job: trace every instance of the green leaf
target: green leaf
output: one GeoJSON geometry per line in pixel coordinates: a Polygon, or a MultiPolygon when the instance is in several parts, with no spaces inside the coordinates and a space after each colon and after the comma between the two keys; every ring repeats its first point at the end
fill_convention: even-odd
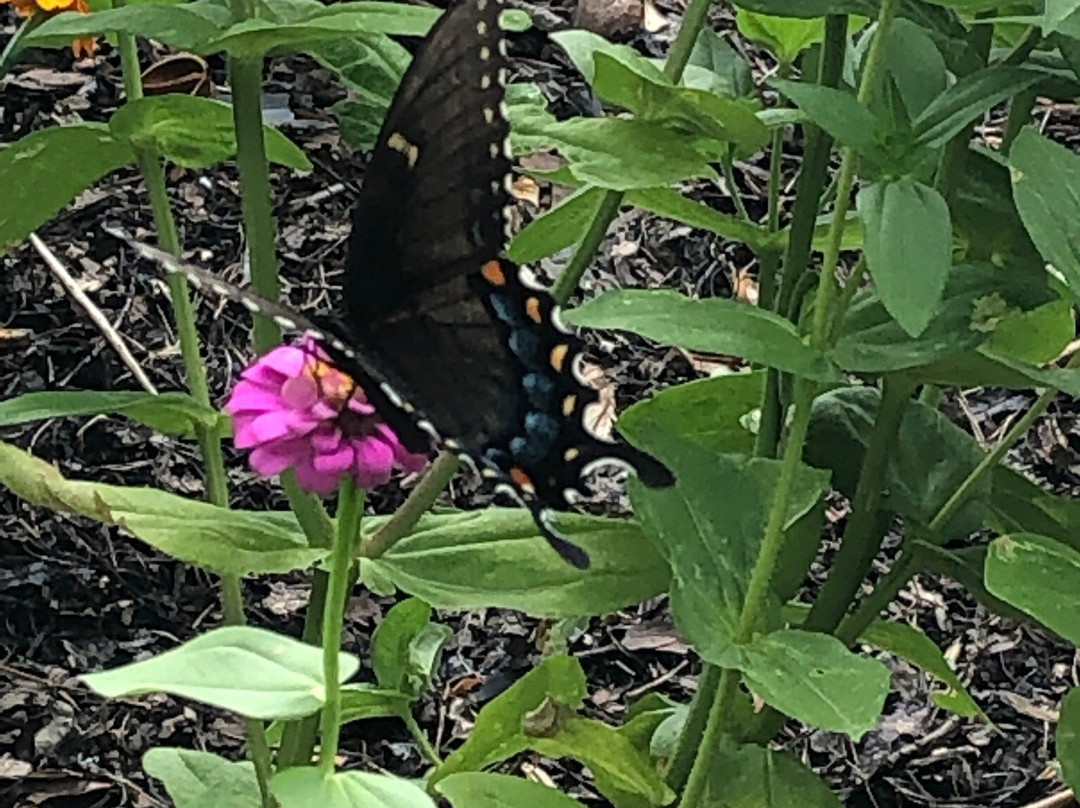
{"type": "Polygon", "coordinates": [[[0,483],[29,503],[83,516],[105,524],[115,524],[159,550],[175,558],[221,574],[238,575],[283,573],[308,567],[327,555],[327,550],[309,546],[293,515],[289,512],[275,513],[236,511],[189,499],[154,489],[104,485],[99,483],[66,480],[54,466],[32,456],[16,447],[0,442],[0,483]]]}
{"type": "Polygon", "coordinates": [[[722,298],[692,299],[672,290],[615,290],[606,293],[573,310],[564,312],[565,321],[574,325],[600,329],[615,329],[629,331],[659,342],[695,351],[734,355],[797,375],[822,381],[838,380],[837,372],[820,353],[803,341],[794,325],[779,315],[750,305],[722,298]]]}
{"type": "Polygon", "coordinates": [[[1045,536],[1031,533],[1018,533],[999,537],[991,543],[985,566],[985,584],[991,593],[1028,614],[1073,644],[1080,644],[1080,552],[1045,536]]]}
{"type": "Polygon", "coordinates": [[[24,394],[0,403],[0,427],[52,418],[105,414],[120,414],[163,433],[187,437],[194,436],[196,426],[214,428],[220,425],[222,417],[218,411],[199,404],[190,395],[182,393],[166,393],[157,395],[131,391],[74,391],[67,390],[24,394]]]}
{"type": "MultiPolygon", "coordinates": [[[[103,124],[84,124],[44,129],[30,134],[0,150],[0,186],[5,190],[0,196],[0,252],[25,238],[103,176],[134,161],[134,156],[129,146],[114,139],[103,124]]],[[[44,24],[68,17],[86,16],[78,14],[59,14],[44,24]]]]}
{"type": "Polygon", "coordinates": [[[991,471],[992,483],[992,496],[989,501],[991,512],[989,524],[998,533],[1035,533],[1049,537],[1080,552],[1080,500],[1070,497],[1054,495],[1026,477],[1018,471],[999,465],[991,471]]]}
{"type": "Polygon", "coordinates": [[[830,635],[791,629],[783,629],[759,637],[746,646],[733,646],[722,663],[742,670],[748,686],[771,706],[800,721],[825,730],[845,733],[857,740],[876,725],[889,688],[890,677],[887,668],[881,662],[864,658],[852,652],[838,639],[830,635]]]}
{"type": "Polygon", "coordinates": [[[962,717],[977,717],[987,721],[987,717],[969,694],[937,645],[917,627],[904,623],[876,621],[861,633],[860,640],[903,659],[943,682],[948,687],[946,691],[933,693],[931,697],[936,705],[962,717]]]}
{"type": "MultiPolygon", "coordinates": [[[[167,94],[142,98],[125,104],[109,120],[110,131],[116,139],[130,144],[135,148],[154,149],[168,159],[187,168],[205,168],[232,157],[237,149],[231,105],[207,98],[176,94],[167,94]]],[[[277,129],[264,125],[263,132],[268,160],[302,171],[311,171],[312,165],[302,151],[277,129]]]]}
{"type": "Polygon", "coordinates": [[[1062,700],[1059,720],[1056,732],[1056,753],[1061,766],[1063,780],[1075,791],[1080,788],[1080,694],[1080,688],[1074,688],[1062,700]]]}
{"type": "Polygon", "coordinates": [[[608,613],[666,592],[670,579],[669,568],[635,524],[621,520],[559,513],[556,524],[565,537],[587,550],[592,562],[589,570],[576,570],[551,550],[524,509],[489,508],[482,511],[424,516],[414,531],[378,559],[363,559],[362,569],[375,571],[403,590],[441,609],[511,608],[539,617],[565,617],[608,613]]]}
{"type": "Polygon", "coordinates": [[[431,623],[431,607],[415,597],[394,605],[375,630],[372,640],[372,665],[379,685],[384,689],[401,692],[415,699],[422,694],[435,670],[442,647],[452,632],[450,627],[431,623]]]}
{"type": "Polygon", "coordinates": [[[162,781],[169,796],[177,808],[261,808],[262,802],[253,765],[248,761],[235,763],[210,753],[178,748],[159,747],[147,750],[142,760],[143,767],[150,776],[162,781]]]}
{"type": "Polygon", "coordinates": [[[341,689],[342,703],[341,724],[372,718],[408,716],[412,699],[409,695],[398,691],[379,688],[365,683],[343,685],[341,689]]]}
{"type": "Polygon", "coordinates": [[[378,133],[401,79],[411,60],[409,51],[385,35],[358,34],[353,36],[316,44],[306,50],[322,65],[334,71],[350,91],[350,97],[335,104],[332,110],[338,118],[343,139],[354,149],[368,151],[374,147],[378,133]]]}
{"type": "Polygon", "coordinates": [[[752,453],[755,439],[748,422],[760,404],[765,378],[764,371],[726,375],[694,381],[665,389],[651,398],[634,404],[619,417],[619,431],[635,442],[647,440],[648,434],[658,429],[675,430],[682,437],[703,448],[718,453],[752,453]]]}
{"type": "Polygon", "coordinates": [[[1080,159],[1068,149],[1053,142],[1039,134],[1034,128],[1026,127],[1015,140],[1009,154],[1012,172],[1014,198],[1021,217],[1032,239],[1044,258],[1060,272],[1074,295],[1080,295],[1080,201],[1075,192],[1080,185],[1080,159]]]}
{"type": "MultiPolygon", "coordinates": [[[[648,489],[636,480],[631,481],[631,498],[639,520],[672,565],[671,607],[678,628],[705,660],[722,665],[736,631],[752,569],[757,561],[779,472],[780,461],[712,453],[686,441],[670,426],[637,436],[639,444],[668,464],[676,476],[676,485],[665,489],[648,489]]],[[[802,466],[796,479],[785,520],[785,530],[815,508],[828,486],[828,473],[802,466]]]]}
{"type": "Polygon", "coordinates": [[[912,339],[891,317],[873,292],[867,290],[857,294],[841,325],[839,338],[830,358],[843,369],[853,373],[874,374],[893,372],[928,365],[950,356],[959,355],[985,342],[1000,323],[1015,312],[1033,309],[1055,299],[1043,270],[1014,265],[1001,267],[985,263],[955,266],[951,268],[940,307],[934,319],[920,336],[912,339]]]}
{"type": "Polygon", "coordinates": [[[446,797],[455,808],[509,808],[513,806],[529,806],[533,808],[582,808],[582,804],[557,790],[536,782],[506,775],[472,772],[451,775],[438,783],[437,790],[446,797]]]}
{"type": "Polygon", "coordinates": [[[667,188],[647,188],[629,191],[624,199],[627,203],[680,222],[715,233],[726,239],[741,242],[755,252],[768,248],[778,249],[782,246],[779,235],[769,233],[763,228],[735,216],[722,213],[704,203],[690,199],[677,191],[667,188]]]}
{"type": "Polygon", "coordinates": [[[563,121],[537,119],[526,122],[514,117],[515,139],[518,148],[559,150],[570,162],[569,169],[577,180],[613,190],[625,190],[663,186],[694,177],[718,178],[711,164],[716,158],[717,144],[705,138],[678,133],[663,125],[646,121],[615,118],[574,118],[563,121]]]}
{"type": "MultiPolygon", "coordinates": [[[[204,52],[205,45],[220,34],[219,23],[196,11],[191,4],[176,5],[152,3],[142,3],[116,8],[111,8],[84,14],[58,14],[47,20],[27,38],[27,44],[37,46],[68,45],[73,38],[114,33],[142,36],[170,45],[180,50],[204,52]]],[[[227,21],[228,8],[220,7],[227,21]]]]}
{"type": "Polygon", "coordinates": [[[1007,65],[993,65],[963,77],[934,100],[913,123],[913,136],[915,145],[935,148],[943,145],[993,106],[1027,89],[1040,80],[1041,76],[1037,72],[1007,65]]]}
{"type": "Polygon", "coordinates": [[[286,808],[398,808],[436,808],[435,803],[420,785],[391,775],[354,771],[336,772],[326,776],[317,767],[296,767],[277,772],[270,782],[271,791],[279,803],[286,808]]]}
{"type": "Polygon", "coordinates": [[[709,775],[707,794],[703,803],[711,808],[842,808],[842,804],[826,783],[791,753],[749,745],[734,747],[725,743],[718,751],[713,760],[709,775]]]}
{"type": "MultiPolygon", "coordinates": [[[[895,448],[888,465],[880,508],[886,512],[900,515],[907,521],[924,529],[951,495],[983,459],[984,453],[971,436],[934,408],[912,401],[905,411],[895,448]]],[[[804,458],[811,465],[832,469],[833,486],[850,498],[854,494],[881,400],[877,389],[865,387],[848,387],[830,391],[816,398],[804,458]]],[[[940,538],[964,536],[981,527],[992,487],[989,478],[984,477],[972,490],[965,504],[941,529],[940,538]]]]}
{"type": "Polygon", "coordinates": [[[665,81],[663,70],[630,46],[612,43],[600,35],[586,30],[574,29],[554,32],[549,36],[561,46],[588,82],[592,84],[595,78],[595,54],[604,54],[635,70],[642,75],[661,82],[665,81]]]}
{"type": "Polygon", "coordinates": [[[886,51],[886,67],[895,84],[910,119],[917,118],[947,87],[948,73],[945,61],[932,36],[925,28],[906,19],[897,19],[892,26],[886,51]]]}
{"type": "Polygon", "coordinates": [[[1022,362],[1039,365],[1057,358],[1072,339],[1076,325],[1072,302],[1066,296],[1032,310],[1010,312],[999,322],[988,340],[980,347],[986,353],[1022,362]]]}
{"type": "Polygon", "coordinates": [[[638,65],[624,61],[605,53],[599,52],[594,55],[595,71],[593,82],[594,90],[604,101],[632,112],[636,119],[663,124],[673,129],[697,134],[730,144],[743,153],[751,153],[765,144],[769,135],[768,129],[755,114],[755,110],[747,100],[724,98],[708,91],[675,86],[662,76],[656,79],[653,69],[644,74],[638,65]]]}
{"type": "Polygon", "coordinates": [[[585,186],[557,206],[531,222],[516,235],[508,250],[509,258],[520,264],[528,264],[552,255],[567,247],[579,243],[592,224],[601,203],[609,191],[603,189],[585,186]]]}
{"type": "Polygon", "coordinates": [[[952,227],[947,203],[937,190],[906,177],[898,180],[874,183],[863,188],[857,196],[857,209],[863,225],[867,265],[876,287],[878,299],[909,335],[916,337],[923,333],[934,317],[940,304],[952,260],[952,227]]]}
{"type": "Polygon", "coordinates": [[[530,741],[523,728],[523,722],[550,699],[567,708],[574,709],[580,707],[587,692],[585,676],[578,661],[568,656],[558,655],[546,659],[481,709],[471,733],[465,743],[444,761],[428,779],[432,786],[454,773],[476,771],[530,748],[530,741]]]}
{"type": "Polygon", "coordinates": [[[745,57],[709,27],[704,26],[698,36],[683,75],[683,85],[709,91],[725,97],[749,97],[756,92],[752,71],[745,57]]]}
{"type": "Polygon", "coordinates": [[[772,51],[782,65],[793,65],[801,53],[824,40],[824,20],[819,18],[815,19],[804,19],[763,15],[740,7],[737,13],[736,22],[739,32],[745,37],[772,51]]]}
{"type": "MultiPolygon", "coordinates": [[[[249,718],[260,719],[297,718],[312,714],[322,707],[325,695],[321,649],[269,631],[246,626],[230,626],[213,630],[163,654],[118,668],[81,677],[89,687],[108,699],[155,692],[164,692],[234,712],[249,718]]],[[[351,678],[359,669],[359,659],[343,652],[339,655],[342,681],[351,678]]]]}
{"type": "Polygon", "coordinates": [[[852,148],[861,153],[866,153],[879,146],[878,132],[878,122],[871,111],[857,100],[850,92],[820,85],[773,78],[770,83],[780,92],[794,102],[811,121],[819,126],[841,144],[852,148]]]}
{"type": "Polygon", "coordinates": [[[991,594],[984,583],[984,571],[988,548],[986,544],[952,549],[948,549],[925,542],[915,542],[915,548],[921,568],[929,572],[949,577],[961,584],[970,595],[991,613],[1016,622],[1031,623],[1031,618],[1025,613],[991,594]]]}

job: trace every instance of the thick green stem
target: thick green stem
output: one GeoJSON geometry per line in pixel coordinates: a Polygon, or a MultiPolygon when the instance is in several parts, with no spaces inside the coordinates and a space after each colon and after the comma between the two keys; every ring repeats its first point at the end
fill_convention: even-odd
{"type": "Polygon", "coordinates": [[[703,737],[711,706],[715,703],[722,672],[718,666],[706,664],[699,678],[698,688],[693,698],[674,754],[671,759],[666,776],[669,785],[675,792],[681,792],[685,787],[703,737]]]}
{"type": "Polygon", "coordinates": [[[893,600],[919,570],[919,555],[911,546],[905,546],[891,569],[878,583],[870,594],[859,604],[857,608],[844,618],[834,635],[848,646],[853,645],[862,633],[893,600]]]}
{"type": "Polygon", "coordinates": [[[1028,31],[1025,36],[1015,48],[1005,58],[1001,60],[1001,64],[1016,66],[1022,65],[1042,41],[1043,37],[1039,27],[1033,26],[1028,31]]]}
{"type": "Polygon", "coordinates": [[[1007,156],[1013,142],[1019,134],[1023,127],[1031,122],[1032,115],[1037,99],[1037,93],[1033,90],[1027,90],[1016,95],[1011,101],[1004,129],[1000,150],[1002,154],[1007,156]]]}
{"type": "Polygon", "coordinates": [[[325,702],[321,714],[321,737],[318,767],[327,778],[333,774],[340,735],[342,708],[340,673],[340,658],[345,606],[351,581],[350,572],[353,560],[353,546],[358,534],[363,510],[364,492],[356,487],[351,477],[346,477],[341,486],[339,496],[338,528],[331,557],[329,576],[330,581],[323,619],[323,668],[325,692],[325,702]]]}
{"type": "Polygon", "coordinates": [[[881,400],[852,503],[852,512],[839,549],[825,583],[816,599],[804,624],[807,630],[831,632],[836,628],[857,596],[880,546],[878,510],[883,492],[890,458],[895,450],[900,427],[914,388],[912,382],[893,376],[885,376],[881,400]]]}
{"type": "MultiPolygon", "coordinates": [[[[262,57],[235,57],[230,59],[229,75],[233,101],[233,113],[237,142],[237,166],[242,188],[242,207],[245,235],[250,262],[252,287],[257,294],[270,300],[277,300],[279,292],[278,267],[275,248],[275,231],[269,170],[263,132],[262,107],[262,57]]],[[[278,345],[281,339],[280,329],[270,318],[255,314],[254,342],[258,351],[262,353],[278,345]]]]}
{"type": "Polygon", "coordinates": [[[459,464],[458,456],[450,453],[441,453],[434,462],[428,472],[384,526],[371,536],[363,540],[359,552],[360,556],[366,558],[379,558],[398,541],[409,533],[423,515],[429,510],[456,472],[459,464]]]}
{"type": "MultiPolygon", "coordinates": [[[[584,238],[567,267],[556,280],[551,290],[553,298],[561,305],[567,301],[577,287],[583,274],[591,263],[611,224],[616,217],[625,195],[620,191],[607,191],[584,238]]],[[[664,69],[665,76],[674,83],[679,83],[706,20],[708,10],[714,0],[691,0],[684,16],[682,25],[669,53],[664,69]]]]}

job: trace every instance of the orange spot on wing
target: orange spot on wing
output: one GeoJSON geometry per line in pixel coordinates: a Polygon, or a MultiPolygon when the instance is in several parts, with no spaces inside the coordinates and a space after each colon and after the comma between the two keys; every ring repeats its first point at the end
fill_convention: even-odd
{"type": "Polygon", "coordinates": [[[510,469],[509,475],[516,485],[525,490],[531,492],[534,488],[531,478],[521,467],[514,467],[510,469]]]}
{"type": "Polygon", "coordinates": [[[534,296],[527,299],[525,306],[527,316],[539,325],[542,321],[542,316],[540,308],[540,300],[534,296]]]}
{"type": "Polygon", "coordinates": [[[550,364],[556,372],[562,372],[569,350],[569,345],[565,344],[556,345],[551,351],[550,356],[550,364]]]}
{"type": "Polygon", "coordinates": [[[565,397],[563,401],[562,411],[564,416],[568,417],[573,414],[576,406],[577,396],[572,394],[565,397]]]}
{"type": "Polygon", "coordinates": [[[481,273],[485,280],[493,286],[501,287],[506,285],[506,276],[502,268],[501,263],[497,260],[491,260],[484,264],[481,269],[481,273]]]}

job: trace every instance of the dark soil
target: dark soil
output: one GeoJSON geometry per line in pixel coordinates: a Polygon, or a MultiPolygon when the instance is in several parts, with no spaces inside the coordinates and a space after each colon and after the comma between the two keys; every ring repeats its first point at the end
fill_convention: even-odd
{"type": "MultiPolygon", "coordinates": [[[[152,746],[171,745],[241,755],[243,731],[231,716],[164,696],[105,702],[79,685],[76,675],[160,652],[221,621],[215,581],[106,527],[31,507],[0,489],[0,808],[136,808],[168,805],[161,787],[142,773],[139,757],[152,746]]],[[[857,744],[841,736],[790,727],[783,742],[829,779],[853,807],[1023,806],[1061,788],[1051,767],[1053,721],[1060,696],[1080,681],[1076,649],[1039,630],[993,617],[950,581],[923,576],[892,607],[893,617],[921,626],[945,651],[995,726],[957,719],[933,706],[926,676],[892,659],[894,690],[879,728],[857,744]]],[[[268,92],[280,94],[288,135],[304,147],[316,168],[307,176],[274,172],[275,200],[286,294],[297,307],[327,309],[338,292],[349,210],[364,164],[341,141],[326,109],[342,94],[329,74],[302,57],[275,60],[268,73],[268,92]]],[[[109,318],[159,390],[182,389],[182,373],[164,285],[101,228],[107,222],[149,232],[152,218],[138,175],[124,170],[108,177],[39,231],[109,318]]],[[[0,330],[0,400],[37,390],[140,388],[84,314],[73,306],[28,245],[0,258],[0,329],[26,329],[24,339],[0,330]]],[[[0,430],[0,436],[57,465],[69,476],[127,485],[151,485],[198,498],[202,490],[197,448],[118,418],[56,420],[0,430]]],[[[593,714],[617,722],[632,699],[654,690],[685,701],[693,692],[698,663],[673,630],[663,600],[590,623],[571,645],[588,670],[593,714]]],[[[420,722],[444,749],[457,744],[478,709],[536,662],[544,633],[536,622],[516,614],[492,611],[442,616],[455,630],[433,693],[418,713],[420,722]]],[[[700,295],[730,296],[752,261],[741,246],[633,211],[621,216],[584,287],[586,296],[608,286],[670,286],[700,295]]],[[[14,75],[0,82],[0,139],[8,143],[36,129],[76,120],[105,120],[122,98],[118,57],[106,45],[94,60],[75,65],[68,51],[28,52],[14,75]]],[[[241,281],[241,230],[236,170],[229,164],[203,172],[170,170],[170,191],[186,243],[199,261],[241,281]]],[[[610,334],[592,338],[593,358],[616,386],[619,405],[708,370],[708,361],[610,334]]],[[[1080,480],[1077,403],[1063,400],[1041,420],[1014,458],[1057,491],[1071,494],[1080,480]]],[[[213,391],[223,394],[249,356],[249,319],[242,310],[210,300],[198,309],[213,391]]],[[[387,720],[349,726],[343,748],[351,763],[418,775],[424,763],[402,725],[387,720]]],[[[564,115],[591,103],[583,82],[541,38],[527,34],[514,42],[521,78],[542,82],[564,115]]],[[[297,635],[303,618],[307,588],[298,576],[245,583],[251,621],[297,635]]],[[[1024,394],[977,391],[953,402],[958,419],[991,442],[1032,399],[1024,394]]],[[[394,601],[358,591],[350,606],[345,647],[363,656],[373,627],[394,601]]],[[[277,486],[254,478],[238,456],[228,458],[235,507],[284,509],[277,486]]],[[[517,763],[554,778],[592,804],[602,804],[575,767],[529,757],[517,763]]],[[[761,164],[740,165],[740,189],[752,211],[763,211],[761,164]]],[[[1040,110],[1066,139],[1076,139],[1075,121],[1053,108],[1040,110]]],[[[384,513],[402,499],[401,487],[391,484],[374,499],[373,508],[384,513]]],[[[636,41],[646,52],[663,53],[671,29],[636,41]]],[[[473,483],[464,478],[451,487],[456,504],[472,505],[473,483]]],[[[539,2],[553,21],[569,19],[569,1],[539,2]]],[[[715,189],[702,190],[711,203],[730,211],[732,203],[715,189]]],[[[0,10],[0,40],[12,34],[15,18],[0,10]]],[[[798,144],[789,144],[788,171],[797,169],[798,144]]],[[[830,513],[833,524],[845,519],[842,504],[830,513]]],[[[730,17],[719,12],[716,27],[730,29],[730,17]]],[[[552,259],[541,268],[557,273],[561,262],[552,259]]],[[[214,63],[216,83],[223,84],[222,64],[214,63]]],[[[538,212],[523,202],[523,218],[538,212]]]]}

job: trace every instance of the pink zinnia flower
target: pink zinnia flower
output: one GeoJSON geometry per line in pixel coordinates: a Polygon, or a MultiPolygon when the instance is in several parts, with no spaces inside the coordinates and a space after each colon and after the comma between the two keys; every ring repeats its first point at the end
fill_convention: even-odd
{"type": "Polygon", "coordinates": [[[363,391],[351,377],[332,366],[313,340],[307,340],[303,346],[281,346],[271,351],[244,370],[224,409],[233,417],[235,447],[252,449],[250,466],[261,476],[274,476],[289,468],[295,469],[298,483],[304,489],[324,495],[333,492],[344,477],[351,474],[359,487],[369,490],[388,481],[395,466],[414,473],[427,465],[426,456],[408,452],[391,429],[379,419],[363,391]]]}

